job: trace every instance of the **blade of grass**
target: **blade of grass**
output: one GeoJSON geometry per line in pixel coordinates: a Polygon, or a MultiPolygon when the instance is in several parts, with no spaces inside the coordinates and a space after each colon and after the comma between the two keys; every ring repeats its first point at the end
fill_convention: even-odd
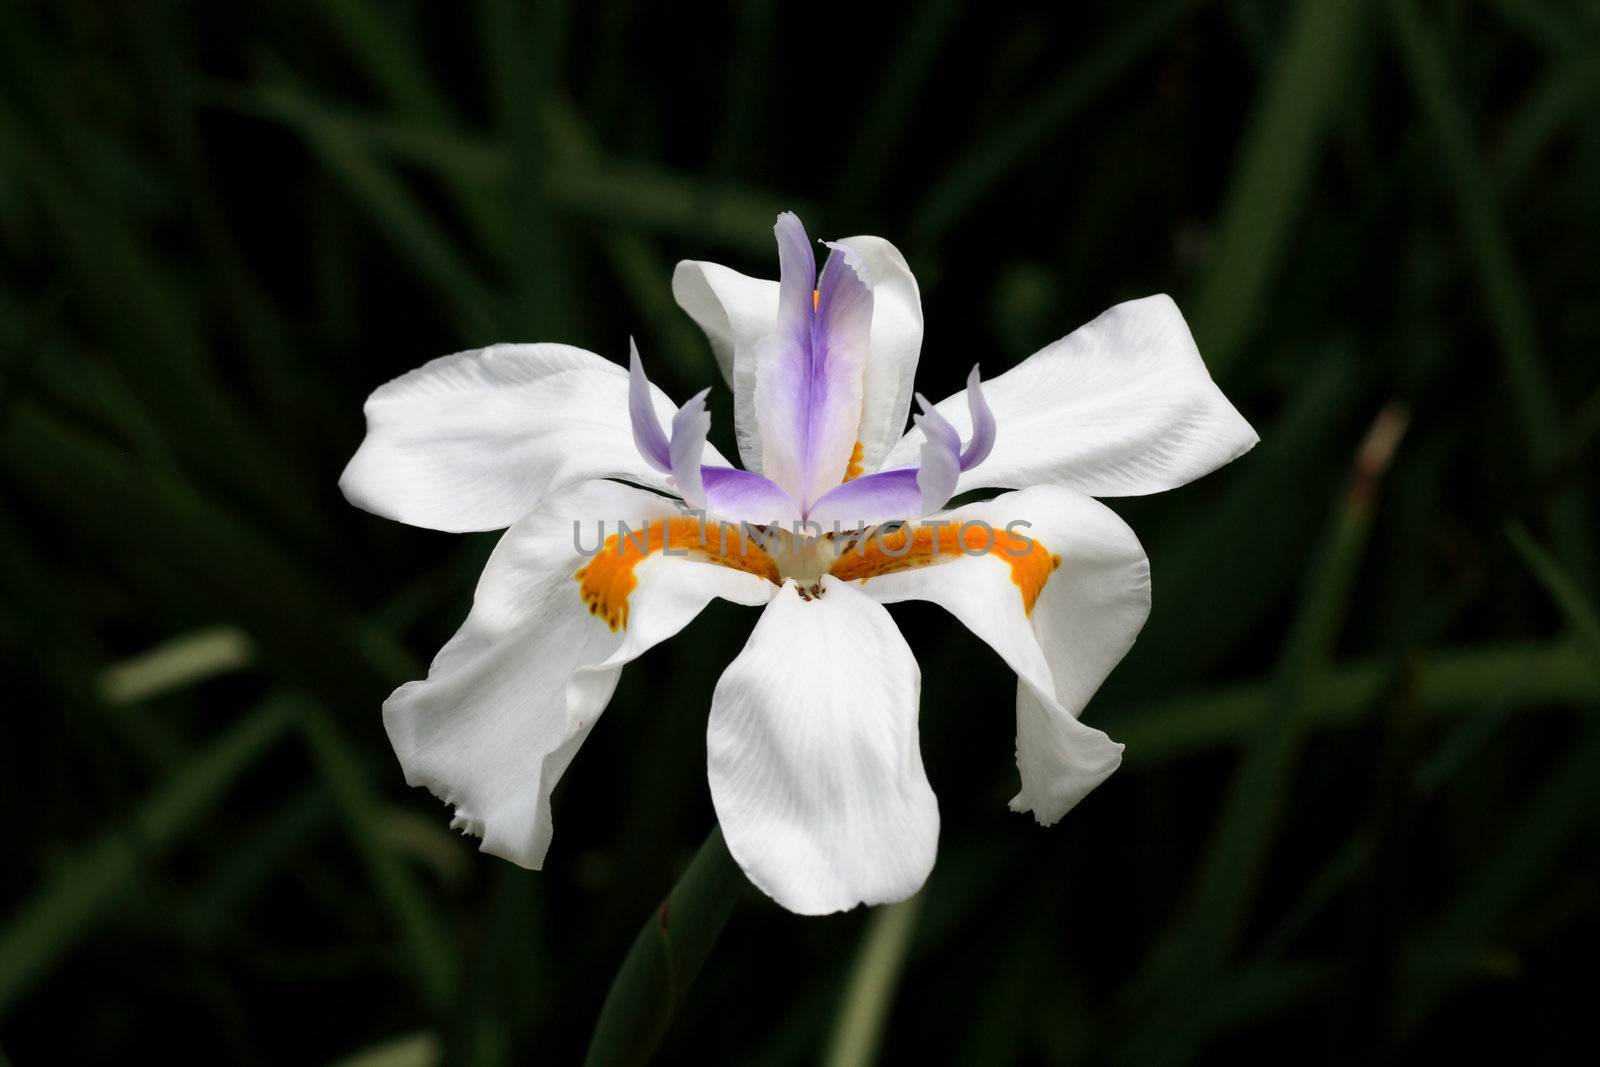
{"type": "MultiPolygon", "coordinates": [[[[140,405],[157,417],[167,440],[193,469],[255,505],[266,504],[275,515],[303,530],[317,528],[316,518],[307,511],[306,496],[293,490],[298,481],[284,472],[217,376],[199,327],[204,320],[166,264],[150,255],[116,210],[102,204],[23,116],[22,99],[0,91],[0,157],[8,161],[8,170],[33,195],[73,270],[74,296],[82,300],[119,373],[126,378],[140,405]]],[[[39,86],[55,83],[30,57],[27,66],[39,86]]],[[[57,114],[47,114],[45,120],[69,129],[73,125],[57,114]]],[[[12,35],[0,31],[0,40],[11,41],[12,35]]]]}
{"type": "Polygon", "coordinates": [[[1342,96],[1352,90],[1345,76],[1363,40],[1368,6],[1365,0],[1302,0],[1293,14],[1275,64],[1247,126],[1221,214],[1216,241],[1218,250],[1195,305],[1194,331],[1212,373],[1221,378],[1235,364],[1262,309],[1296,222],[1309,194],[1309,180],[1332,125],[1331,121],[1342,96]]]}
{"type": "Polygon", "coordinates": [[[810,218],[817,213],[811,205],[793,196],[727,184],[709,185],[699,179],[645,163],[593,158],[580,163],[564,162],[550,171],[548,193],[566,209],[598,220],[693,239],[698,246],[719,246],[755,256],[767,256],[771,250],[773,220],[780,211],[793,210],[810,218]]]}
{"type": "MultiPolygon", "coordinates": [[[[644,236],[622,226],[606,226],[600,231],[601,243],[615,275],[650,328],[649,333],[668,357],[677,391],[686,395],[707,382],[719,381],[720,375],[703,337],[678,307],[670,291],[671,270],[644,236]]],[[[573,165],[593,165],[599,154],[589,131],[570,113],[563,120],[549,122],[551,146],[562,160],[573,165]]]]}
{"type": "Polygon", "coordinates": [[[138,655],[110,665],[100,674],[99,687],[103,699],[114,704],[137,703],[248,666],[254,658],[254,651],[247,635],[234,627],[218,626],[180,636],[164,642],[138,655]]]}
{"type": "MultiPolygon", "coordinates": [[[[1568,641],[1467,645],[1429,653],[1416,666],[1417,703],[1422,714],[1476,717],[1483,712],[1481,696],[1494,691],[1515,707],[1582,705],[1600,698],[1600,688],[1593,680],[1586,653],[1568,641]]],[[[1224,748],[1253,731],[1263,716],[1271,687],[1269,682],[1249,682],[1210,692],[1101,712],[1100,724],[1126,745],[1129,767],[1155,767],[1196,752],[1224,748]]],[[[1357,722],[1374,704],[1392,667],[1385,659],[1362,660],[1319,673],[1301,710],[1308,724],[1339,729],[1357,722]]]]}
{"type": "Polygon", "coordinates": [[[375,5],[359,0],[327,0],[316,9],[346,46],[346,52],[365,72],[369,80],[383,91],[397,108],[443,126],[449,120],[427,75],[425,66],[415,54],[407,22],[395,16],[394,8],[375,5]]]}
{"type": "Polygon", "coordinates": [[[899,981],[917,924],[923,897],[921,892],[904,901],[876,908],[871,912],[855,961],[840,998],[832,1035],[823,1061],[826,1067],[871,1067],[877,1056],[899,981]]]}
{"type": "Polygon", "coordinates": [[[449,299],[467,336],[499,336],[500,313],[495,303],[484,294],[491,292],[435,219],[422,207],[395,174],[369,151],[361,138],[318,103],[284,67],[275,68],[272,81],[260,88],[263,99],[293,121],[325,168],[346,188],[354,204],[363,210],[400,255],[449,299]]]}
{"type": "Polygon", "coordinates": [[[1489,4],[1506,22],[1555,55],[1570,54],[1581,33],[1581,26],[1551,10],[1549,6],[1537,0],[1489,0],[1489,4]]]}
{"type": "Polygon", "coordinates": [[[333,807],[326,787],[319,782],[296,791],[249,836],[250,848],[231,850],[187,899],[181,918],[191,939],[214,943],[230,923],[249,920],[240,915],[243,906],[275,878],[292,872],[290,854],[333,818],[333,807]]]}
{"type": "MultiPolygon", "coordinates": [[[[1016,117],[975,142],[931,187],[913,214],[912,243],[924,252],[938,245],[944,234],[976,203],[1063,124],[1149,52],[1179,20],[1197,6],[1202,0],[1161,0],[1150,5],[1108,39],[1090,45],[1080,63],[1037,98],[1016,107],[1016,117]]],[[[914,263],[928,257],[919,254],[911,256],[914,263]]]]}
{"type": "Polygon", "coordinates": [[[1493,178],[1502,191],[1514,187],[1525,179],[1543,151],[1558,131],[1584,117],[1583,105],[1593,105],[1595,95],[1600,89],[1600,58],[1593,53],[1556,65],[1545,72],[1507,128],[1493,162],[1493,178]]]}
{"type": "Polygon", "coordinates": [[[874,204],[885,167],[895,155],[923,87],[962,9],[962,0],[935,0],[922,5],[894,56],[884,68],[883,81],[861,123],[835,189],[835,201],[850,205],[874,204]]]}
{"type": "Polygon", "coordinates": [[[1596,815],[1594,796],[1596,775],[1600,768],[1600,730],[1591,726],[1580,746],[1567,757],[1520,814],[1494,858],[1465,882],[1465,890],[1432,929],[1420,935],[1407,954],[1403,972],[1399,1023],[1402,1034],[1413,1032],[1460,982],[1471,975],[1471,969],[1460,966],[1459,952],[1462,946],[1482,943],[1502,921],[1507,910],[1528,893],[1559,857],[1573,833],[1596,815]]]}
{"type": "MultiPolygon", "coordinates": [[[[317,425],[330,404],[323,392],[309,386],[310,378],[296,366],[300,355],[271,299],[247,267],[225,213],[197,119],[194,84],[186,68],[192,30],[174,3],[161,3],[139,12],[119,12],[119,28],[136,44],[133,50],[150,100],[179,185],[179,198],[199,239],[206,269],[215,275],[237,339],[261,399],[267,426],[296,420],[317,425]]],[[[300,434],[278,446],[283,450],[308,444],[300,434]]],[[[318,528],[313,534],[326,537],[326,531],[318,528]]]]}
{"type": "Polygon", "coordinates": [[[225,791],[285,735],[295,715],[290,701],[275,697],[235,724],[208,746],[192,756],[120,827],[72,855],[13,916],[0,935],[0,1017],[60,958],[92,931],[97,918],[115,902],[141,864],[161,854],[217,807],[225,791]]]}
{"type": "Polygon", "coordinates": [[[1600,678],[1600,616],[1572,578],[1551,554],[1538,544],[1523,524],[1514,522],[1507,527],[1508,539],[1529,570],[1557,607],[1573,631],[1588,649],[1588,661],[1600,678]]]}
{"type": "MultiPolygon", "coordinates": [[[[392,136],[395,146],[414,148],[439,167],[450,180],[448,187],[459,210],[469,220],[482,246],[494,253],[503,264],[514,259],[517,249],[509,239],[504,207],[484,184],[484,180],[463,169],[469,162],[484,167],[480,152],[468,151],[463,139],[454,134],[463,125],[428,73],[427,66],[404,19],[396,17],[392,8],[359,0],[338,0],[316,7],[356,65],[364,70],[369,81],[384,95],[401,118],[399,122],[379,124],[378,128],[392,136]]],[[[509,161],[496,155],[493,164],[496,181],[504,183],[510,176],[509,161]]]]}
{"type": "Polygon", "coordinates": [[[1377,486],[1404,431],[1406,416],[1390,407],[1379,414],[1357,454],[1354,475],[1332,520],[1316,565],[1308,572],[1306,590],[1286,637],[1270,691],[1269,713],[1261,716],[1246,745],[1182,916],[1170,933],[1163,938],[1130,988],[1130,1001],[1156,996],[1158,1017],[1175,1019],[1174,1025],[1143,1026],[1124,1052],[1135,1062],[1175,1055],[1189,1032],[1194,990],[1207,988],[1224,973],[1283,814],[1289,778],[1307,729],[1302,711],[1337,637],[1370,531],[1377,486]]]}
{"type": "MultiPolygon", "coordinates": [[[[1389,23],[1417,96],[1442,151],[1449,191],[1498,344],[1513,409],[1531,467],[1544,468],[1554,459],[1559,446],[1561,421],[1555,393],[1540,355],[1530,299],[1514,260],[1490,179],[1476,148],[1469,115],[1453,82],[1447,59],[1414,0],[1399,0],[1386,6],[1389,23]]],[[[1551,512],[1561,556],[1586,586],[1591,561],[1583,503],[1576,492],[1569,492],[1558,499],[1551,512]]]]}
{"type": "Polygon", "coordinates": [[[553,154],[541,116],[547,109],[559,77],[560,51],[566,17],[566,3],[548,2],[531,7],[503,0],[482,4],[482,31],[497,128],[494,141],[505,146],[510,160],[508,238],[516,251],[507,261],[514,284],[517,315],[515,335],[573,336],[577,331],[573,318],[574,301],[568,271],[550,269],[550,264],[571,262],[560,226],[551,211],[544,176],[553,154]]]}

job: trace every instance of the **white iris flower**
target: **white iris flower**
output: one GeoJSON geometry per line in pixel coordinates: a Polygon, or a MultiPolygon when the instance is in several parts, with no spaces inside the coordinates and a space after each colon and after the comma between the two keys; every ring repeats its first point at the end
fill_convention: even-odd
{"type": "Polygon", "coordinates": [[[876,236],[835,241],[821,273],[800,220],[787,213],[777,221],[781,281],[755,280],[713,263],[682,262],[672,280],[676,299],[706,332],[734,395],[740,470],[708,446],[704,392],[679,407],[646,381],[635,351],[629,370],[576,347],[502,344],[440,358],[378,389],[366,404],[368,435],[340,481],[352,503],[390,519],[444,531],[506,530],[484,570],[468,620],[433,661],[426,679],[401,686],[384,705],[384,723],[410,783],[425,786],[456,808],[454,825],[481,837],[483,850],[538,869],[552,839],[551,793],[609,701],[624,665],[683,628],[715,597],[762,609],[748,643],[720,677],[710,711],[707,750],[711,796],[730,851],[752,882],[788,909],[812,915],[906,898],[922,886],[934,863],[940,815],[918,751],[919,668],[884,604],[915,599],[942,605],[1017,672],[1016,747],[1021,786],[1010,807],[1051,825],[1118,767],[1123,747],[1078,718],[1091,696],[1133,643],[1150,610],[1149,562],[1132,531],[1093,496],[1143,495],[1179,486],[1243,454],[1258,437],[1210,379],[1182,316],[1166,295],[1122,303],[1007,372],[922,409],[905,433],[924,322],[916,282],[899,251],[876,236]],[[1016,491],[945,512],[954,494],[987,487],[1016,491]]]}

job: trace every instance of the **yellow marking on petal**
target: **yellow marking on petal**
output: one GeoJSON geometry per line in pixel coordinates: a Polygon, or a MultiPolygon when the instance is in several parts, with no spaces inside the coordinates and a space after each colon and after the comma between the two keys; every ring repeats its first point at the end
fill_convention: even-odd
{"type": "Polygon", "coordinates": [[[814,311],[818,308],[820,301],[820,289],[813,289],[813,305],[814,311]]]}
{"type": "Polygon", "coordinates": [[[842,481],[847,482],[860,476],[863,472],[863,444],[858,439],[855,443],[842,481]]]}
{"type": "Polygon", "coordinates": [[[1009,565],[1013,582],[1018,586],[1026,614],[1030,614],[1049,577],[1061,565],[1061,557],[1050,552],[1039,540],[977,524],[957,525],[942,525],[936,530],[927,526],[904,527],[869,536],[861,543],[845,551],[832,565],[829,573],[843,581],[865,581],[871,577],[948,562],[964,553],[993,557],[1009,565]]]}
{"type": "Polygon", "coordinates": [[[614,632],[627,627],[630,594],[639,583],[634,570],[642,560],[669,547],[674,556],[716,564],[760,576],[776,584],[780,583],[778,568],[771,556],[752,538],[741,538],[742,529],[731,523],[707,522],[688,516],[654,520],[639,529],[608,536],[597,554],[575,573],[583,603],[614,632]]]}

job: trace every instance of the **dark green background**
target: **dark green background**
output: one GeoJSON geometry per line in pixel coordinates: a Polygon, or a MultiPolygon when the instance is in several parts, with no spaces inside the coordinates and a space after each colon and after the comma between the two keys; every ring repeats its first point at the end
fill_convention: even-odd
{"type": "MultiPolygon", "coordinates": [[[[557,836],[543,874],[474,853],[427,794],[405,789],[378,708],[459,625],[493,535],[460,538],[403,528],[352,509],[335,490],[371,388],[435,355],[503,340],[561,340],[622,359],[630,333],[673,397],[720,382],[703,339],[669,298],[671,264],[688,256],[773,275],[772,216],[793,207],[817,236],[878,233],[899,244],[919,277],[927,323],[919,387],[943,397],[977,360],[990,377],[1119,300],[1166,290],[1180,302],[1216,377],[1263,437],[1256,451],[1198,484],[1155,498],[1113,502],[1150,550],[1155,606],[1145,634],[1086,715],[1128,745],[1123,768],[1053,830],[1012,814],[1012,680],[996,657],[932,608],[895,610],[923,664],[922,746],[944,818],[941,845],[887,1022],[882,1061],[970,1064],[1226,1061],[1250,1051],[1312,1062],[1438,1054],[1594,1063],[1600,786],[1600,628],[1594,611],[1596,434],[1600,427],[1600,14],[1593,3],[1320,0],[1013,5],[667,5],[86,3],[0,3],[0,643],[6,663],[0,766],[0,1053],[20,1065],[118,1061],[139,1050],[171,1062],[317,1063],[407,1038],[394,1062],[575,1063],[625,947],[712,824],[702,751],[709,693],[754,616],[723,604],[633,668],[555,798],[557,836]],[[1391,467],[1350,480],[1361,436],[1390,404],[1411,419],[1391,467]]],[[[801,920],[750,891],[664,1046],[669,1062],[799,1064],[822,1055],[869,915],[801,920]]],[[[732,436],[726,392],[713,400],[719,442],[732,436]]]]}

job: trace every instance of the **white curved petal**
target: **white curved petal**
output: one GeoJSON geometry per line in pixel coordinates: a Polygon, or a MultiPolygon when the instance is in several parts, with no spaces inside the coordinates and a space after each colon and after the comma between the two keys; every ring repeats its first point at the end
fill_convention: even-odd
{"type": "MultiPolygon", "coordinates": [[[[1120,304],[982,386],[997,425],[997,443],[987,459],[962,475],[957,490],[1059,484],[1096,496],[1142,495],[1174,488],[1212,471],[1254,447],[1258,436],[1211,380],[1182,315],[1168,295],[1157,295],[1120,304]]],[[[937,408],[965,437],[971,433],[971,419],[964,390],[938,403],[937,408]]],[[[914,463],[923,435],[914,429],[892,449],[885,466],[914,463]]]]}
{"type": "Polygon", "coordinates": [[[922,767],[916,724],[921,673],[887,610],[849,585],[826,576],[821,597],[805,603],[791,581],[771,600],[741,655],[727,668],[716,688],[708,730],[708,768],[714,804],[731,852],[754,884],[792,912],[820,914],[907,898],[923,884],[934,862],[939,824],[937,804],[922,767]]]}
{"type": "Polygon", "coordinates": [[[735,434],[744,468],[757,473],[762,473],[759,431],[755,419],[752,399],[755,386],[756,364],[754,354],[756,343],[773,331],[778,315],[779,291],[778,282],[752,278],[717,263],[682,260],[675,269],[672,282],[673,297],[707,335],[718,362],[734,393],[735,434]]]}
{"type": "Polygon", "coordinates": [[[865,271],[865,279],[873,295],[870,350],[863,381],[862,419],[858,438],[862,445],[862,463],[864,471],[876,471],[905,430],[913,394],[913,382],[923,335],[923,316],[917,283],[904,257],[893,244],[876,236],[855,236],[835,242],[855,251],[865,271]]]}
{"type": "MultiPolygon", "coordinates": [[[[504,344],[442,357],[378,388],[366,402],[367,436],[341,476],[340,487],[352,503],[376,514],[413,525],[452,532],[505,528],[529,512],[548,494],[588,478],[616,477],[667,490],[667,478],[644,460],[634,442],[630,420],[627,370],[592,353],[561,344],[504,344]]],[[[657,388],[650,390],[659,417],[670,420],[677,407],[657,388]]],[[[706,463],[725,462],[709,450],[706,463]]]]}
{"type": "Polygon", "coordinates": [[[1003,543],[984,555],[950,556],[949,561],[872,577],[864,584],[864,592],[883,603],[914,599],[938,603],[996,650],[1018,675],[1017,750],[1022,789],[1010,804],[1015,811],[1032,811],[1043,825],[1055,822],[1120,765],[1122,746],[1077,719],[1090,699],[1132,645],[1150,612],[1149,562],[1135,535],[1111,509],[1071,489],[1045,486],[1004,495],[936,517],[954,523],[982,522],[997,531],[1010,527],[1061,560],[1045,581],[1029,614],[1003,543]]]}
{"type": "Polygon", "coordinates": [[[401,685],[384,705],[384,724],[410,784],[424,786],[456,808],[453,825],[482,837],[482,850],[531,868],[540,867],[551,838],[550,793],[609,700],[623,665],[681,629],[715,597],[752,605],[764,603],[777,589],[764,579],[725,567],[657,553],[637,563],[625,628],[616,631],[589,612],[574,574],[589,560],[574,546],[575,535],[591,551],[600,542],[593,523],[602,517],[611,531],[620,519],[634,524],[678,514],[671,501],[640,489],[604,481],[580,484],[551,498],[504,533],[484,570],[468,620],[433,660],[426,679],[401,685]]]}

